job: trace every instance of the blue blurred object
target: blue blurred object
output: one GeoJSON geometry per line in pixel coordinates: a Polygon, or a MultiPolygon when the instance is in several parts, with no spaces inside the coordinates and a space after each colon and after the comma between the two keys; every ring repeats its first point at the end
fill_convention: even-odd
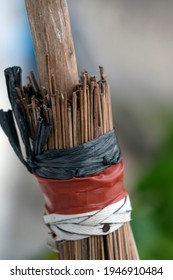
{"type": "Polygon", "coordinates": [[[0,45],[0,62],[1,60],[0,69],[0,89],[1,93],[0,98],[1,107],[9,107],[9,103],[8,103],[6,94],[5,81],[3,76],[3,72],[5,68],[12,66],[21,66],[23,70],[24,81],[27,75],[30,70],[36,70],[36,66],[33,47],[32,40],[25,8],[25,1],[17,0],[13,1],[7,0],[0,0],[0,32],[1,36],[0,45]]]}
{"type": "MultiPolygon", "coordinates": [[[[0,216],[0,222],[1,226],[0,235],[0,259],[19,259],[28,258],[41,251],[46,251],[46,232],[42,220],[42,216],[44,209],[42,198],[36,183],[27,173],[14,154],[9,144],[7,138],[3,136],[2,129],[0,129],[0,203],[1,207],[0,216]]],[[[25,8],[25,1],[17,0],[0,0],[0,32],[1,36],[0,45],[0,107],[6,110],[10,108],[5,81],[4,70],[5,69],[11,66],[18,65],[22,67],[24,84],[29,71],[32,70],[36,71],[36,66],[33,47],[32,40],[25,8]]]]}

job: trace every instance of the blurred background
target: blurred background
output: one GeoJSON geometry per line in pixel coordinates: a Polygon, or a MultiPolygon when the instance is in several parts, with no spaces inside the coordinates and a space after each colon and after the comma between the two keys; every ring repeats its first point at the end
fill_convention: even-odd
{"type": "MultiPolygon", "coordinates": [[[[105,68],[111,87],[114,122],[125,163],[125,186],[129,191],[133,207],[132,226],[141,259],[173,259],[173,109],[173,38],[172,34],[173,16],[173,0],[106,0],[76,0],[72,1],[68,1],[79,72],[85,69],[93,75],[98,74],[98,66],[101,65],[105,68]]],[[[37,183],[21,164],[14,154],[6,137],[0,128],[0,203],[1,207],[0,216],[0,259],[48,259],[56,257],[46,246],[46,228],[43,223],[44,203],[42,195],[37,183]]],[[[0,108],[10,109],[4,78],[4,69],[17,64],[23,68],[23,83],[30,69],[36,71],[36,67],[31,36],[26,13],[24,0],[0,0],[0,7],[0,108]]]]}

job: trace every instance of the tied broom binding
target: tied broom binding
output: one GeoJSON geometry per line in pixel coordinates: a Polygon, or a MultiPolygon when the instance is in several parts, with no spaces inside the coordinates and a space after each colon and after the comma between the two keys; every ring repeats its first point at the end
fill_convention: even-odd
{"type": "Polygon", "coordinates": [[[44,218],[45,223],[51,231],[52,241],[79,240],[87,238],[91,236],[99,236],[107,235],[117,230],[131,220],[131,206],[128,194],[123,187],[123,178],[124,166],[120,150],[112,123],[111,114],[111,106],[109,88],[102,69],[102,80],[97,82],[96,77],[89,78],[88,74],[83,75],[82,83],[77,86],[77,91],[73,93],[73,100],[67,100],[65,95],[57,95],[51,96],[46,92],[40,89],[33,74],[31,74],[30,82],[26,87],[22,87],[20,67],[13,67],[5,70],[6,80],[9,98],[12,106],[12,111],[5,112],[0,109],[0,123],[14,150],[20,160],[32,174],[34,174],[39,183],[44,195],[46,203],[46,214],[44,218]],[[13,116],[15,117],[26,152],[25,157],[22,153],[13,116]],[[79,129],[77,126],[77,116],[80,116],[79,123],[79,129]],[[60,132],[55,129],[56,125],[60,127],[60,132]],[[59,124],[57,117],[61,117],[59,124]],[[55,104],[58,105],[55,111],[55,104]]]}

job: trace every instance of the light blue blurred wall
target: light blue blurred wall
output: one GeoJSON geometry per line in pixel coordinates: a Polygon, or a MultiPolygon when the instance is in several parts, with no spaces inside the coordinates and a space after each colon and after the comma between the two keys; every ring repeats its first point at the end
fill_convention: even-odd
{"type": "MultiPolygon", "coordinates": [[[[36,254],[46,246],[46,232],[44,229],[42,218],[43,210],[43,200],[36,183],[26,171],[17,158],[11,148],[6,137],[0,128],[0,203],[1,207],[0,216],[0,259],[16,259],[29,258],[35,254],[36,254]]],[[[0,64],[0,107],[4,109],[9,109],[10,105],[7,97],[7,93],[4,76],[4,69],[11,66],[21,66],[23,71],[23,80],[26,81],[26,76],[30,70],[35,70],[35,63],[33,47],[25,9],[25,3],[21,0],[1,0],[0,3],[0,64]]]]}

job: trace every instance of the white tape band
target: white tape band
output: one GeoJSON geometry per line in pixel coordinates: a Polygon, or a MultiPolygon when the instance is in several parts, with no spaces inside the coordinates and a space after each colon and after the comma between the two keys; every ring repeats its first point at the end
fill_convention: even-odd
{"type": "Polygon", "coordinates": [[[63,215],[55,214],[45,215],[44,218],[45,223],[50,229],[53,234],[53,241],[74,240],[78,240],[86,238],[93,235],[107,235],[121,227],[125,223],[131,221],[131,209],[132,211],[130,200],[128,194],[126,197],[115,203],[108,206],[103,209],[96,211],[89,212],[81,214],[69,215],[63,215]]]}

